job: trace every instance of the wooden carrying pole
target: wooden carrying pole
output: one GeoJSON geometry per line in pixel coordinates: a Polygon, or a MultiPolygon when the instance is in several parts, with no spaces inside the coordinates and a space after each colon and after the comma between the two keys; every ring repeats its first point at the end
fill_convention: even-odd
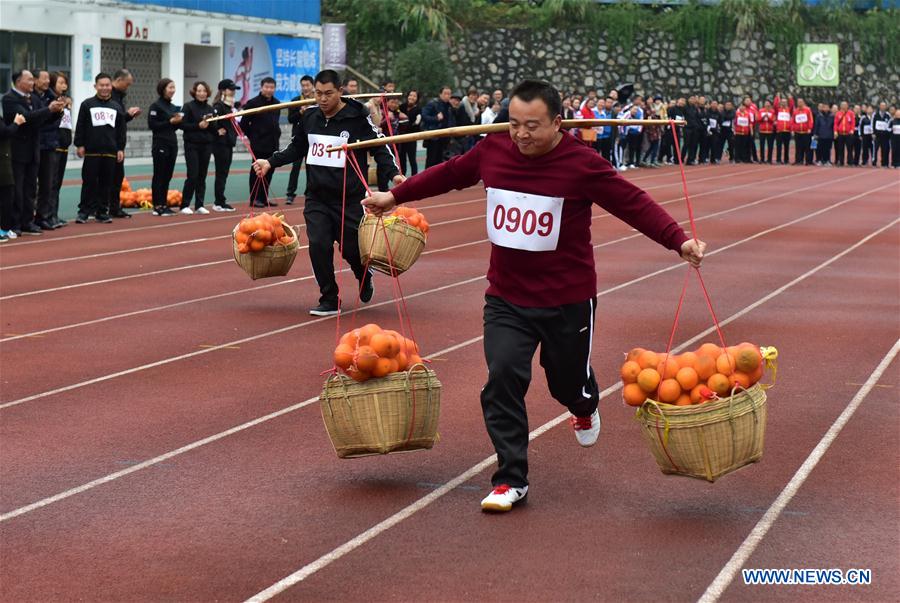
{"type": "MultiPolygon", "coordinates": [[[[508,131],[510,123],[504,122],[482,125],[460,126],[443,129],[417,132],[413,133],[379,138],[347,144],[347,150],[364,149],[389,144],[395,144],[437,138],[476,135],[508,131]]],[[[669,120],[651,119],[636,120],[632,119],[575,119],[571,120],[562,120],[561,126],[565,129],[588,128],[598,126],[655,125],[663,125],[667,126],[671,123],[669,120]]],[[[342,147],[327,147],[324,152],[340,151],[342,147]]],[[[675,125],[683,125],[684,122],[675,121],[675,125]]]]}
{"type": "MultiPolygon", "coordinates": [[[[220,120],[259,113],[286,109],[294,107],[313,105],[319,102],[315,99],[303,99],[296,101],[292,101],[259,107],[210,118],[205,121],[212,122],[220,120]]],[[[342,95],[342,98],[365,99],[375,97],[393,97],[402,96],[404,92],[396,92],[392,93],[372,93],[352,95],[342,95]]]]}

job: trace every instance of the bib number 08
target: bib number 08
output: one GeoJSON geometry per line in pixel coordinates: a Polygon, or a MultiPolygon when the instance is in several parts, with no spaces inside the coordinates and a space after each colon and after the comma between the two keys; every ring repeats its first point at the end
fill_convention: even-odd
{"type": "Polygon", "coordinates": [[[519,231],[526,235],[531,235],[535,233],[539,236],[546,237],[553,231],[554,216],[549,212],[537,213],[530,209],[523,211],[516,207],[507,208],[499,203],[494,210],[493,219],[493,225],[496,230],[505,230],[511,233],[519,231]]]}

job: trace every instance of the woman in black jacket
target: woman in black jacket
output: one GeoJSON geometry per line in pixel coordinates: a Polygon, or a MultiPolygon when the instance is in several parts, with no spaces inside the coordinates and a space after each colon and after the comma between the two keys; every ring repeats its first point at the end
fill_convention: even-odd
{"type": "MultiPolygon", "coordinates": [[[[415,90],[410,90],[405,101],[400,106],[400,119],[397,134],[405,134],[421,131],[421,109],[418,103],[418,92],[415,90]]],[[[405,175],[407,174],[407,161],[408,159],[412,176],[418,173],[418,169],[416,157],[417,147],[417,141],[402,143],[399,145],[400,165],[401,172],[405,175]]]]}
{"type": "Polygon", "coordinates": [[[175,92],[175,84],[171,79],[163,78],[157,84],[158,99],[150,107],[148,113],[148,124],[152,133],[152,149],[153,167],[152,188],[153,216],[171,216],[176,214],[167,206],[167,191],[173,174],[178,151],[176,132],[182,121],[181,109],[170,102],[175,92]]]}
{"type": "Polygon", "coordinates": [[[65,98],[67,102],[60,123],[59,122],[57,145],[55,150],[57,154],[57,163],[50,193],[50,205],[53,211],[49,221],[54,228],[65,226],[68,222],[58,217],[59,201],[59,196],[64,178],[69,151],[73,138],[72,100],[68,95],[68,78],[63,72],[56,72],[51,75],[50,88],[58,98],[65,98]]]}
{"type": "Polygon", "coordinates": [[[180,214],[208,214],[209,210],[204,207],[206,180],[213,142],[216,130],[210,127],[206,119],[213,116],[214,111],[208,101],[211,95],[209,85],[202,80],[194,83],[190,93],[194,100],[184,104],[182,111],[184,116],[181,126],[184,133],[185,160],[187,168],[187,178],[184,185],[180,214]],[[195,208],[191,211],[190,204],[192,196],[195,198],[195,208]]]}
{"type": "MultiPolygon", "coordinates": [[[[236,210],[226,202],[225,191],[226,184],[232,161],[234,147],[237,139],[235,128],[230,120],[222,120],[217,122],[212,147],[212,153],[215,160],[215,179],[214,190],[215,200],[213,210],[221,212],[231,212],[236,210]]],[[[214,100],[213,107],[216,116],[227,115],[234,111],[235,85],[232,80],[223,80],[220,84],[214,100]]]]}

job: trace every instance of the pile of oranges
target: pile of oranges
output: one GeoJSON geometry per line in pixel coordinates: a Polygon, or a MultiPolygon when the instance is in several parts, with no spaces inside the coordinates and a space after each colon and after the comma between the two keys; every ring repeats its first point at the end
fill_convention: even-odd
{"type": "Polygon", "coordinates": [[[425,218],[424,215],[414,208],[401,205],[395,208],[391,215],[406,222],[411,226],[420,230],[423,234],[427,234],[429,230],[429,224],[425,218]]]}
{"type": "Polygon", "coordinates": [[[640,406],[648,399],[679,406],[703,403],[711,399],[730,396],[734,387],[747,389],[760,380],[765,367],[760,347],[746,342],[724,349],[713,343],[704,343],[697,350],[669,356],[640,348],[634,348],[626,355],[626,359],[621,368],[624,401],[631,406],[640,406]]]}
{"type": "Polygon", "coordinates": [[[266,246],[278,244],[287,245],[295,240],[290,230],[285,228],[282,215],[274,215],[267,213],[261,213],[254,216],[242,219],[234,233],[234,239],[237,245],[237,249],[241,254],[262,251],[266,246]]]}
{"type": "Polygon", "coordinates": [[[371,323],[343,334],[334,352],[334,364],[354,380],[362,382],[372,378],[380,378],[399,371],[405,371],[422,362],[417,344],[393,330],[384,330],[376,324],[371,323]]]}
{"type": "MultiPolygon", "coordinates": [[[[127,178],[123,180],[120,192],[120,203],[122,207],[131,208],[141,207],[142,208],[152,208],[152,192],[150,188],[142,188],[133,191],[127,178]]],[[[183,199],[181,191],[173,190],[167,190],[167,206],[179,206],[183,199]]]]}

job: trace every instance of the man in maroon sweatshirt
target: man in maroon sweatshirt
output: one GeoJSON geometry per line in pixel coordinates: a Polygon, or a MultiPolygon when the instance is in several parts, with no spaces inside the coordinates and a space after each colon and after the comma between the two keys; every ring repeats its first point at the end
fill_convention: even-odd
{"type": "Polygon", "coordinates": [[[509,108],[509,134],[489,134],[470,151],[412,177],[389,192],[374,192],[361,203],[378,216],[400,203],[423,199],[483,182],[487,192],[487,231],[492,244],[484,316],[484,348],[490,376],[480,396],[486,426],[498,456],[498,468],[492,478],[493,491],[480,504],[485,511],[507,511],[528,493],[527,464],[528,428],[525,397],[531,378],[531,363],[538,344],[551,395],[572,413],[571,421],[580,446],[592,446],[600,435],[599,390],[590,364],[597,291],[597,281],[591,237],[591,210],[595,203],[695,266],[701,265],[705,243],[688,238],[677,222],[646,193],[620,176],[607,160],[561,129],[561,101],[556,88],[544,82],[524,81],[512,93],[509,108]]]}

